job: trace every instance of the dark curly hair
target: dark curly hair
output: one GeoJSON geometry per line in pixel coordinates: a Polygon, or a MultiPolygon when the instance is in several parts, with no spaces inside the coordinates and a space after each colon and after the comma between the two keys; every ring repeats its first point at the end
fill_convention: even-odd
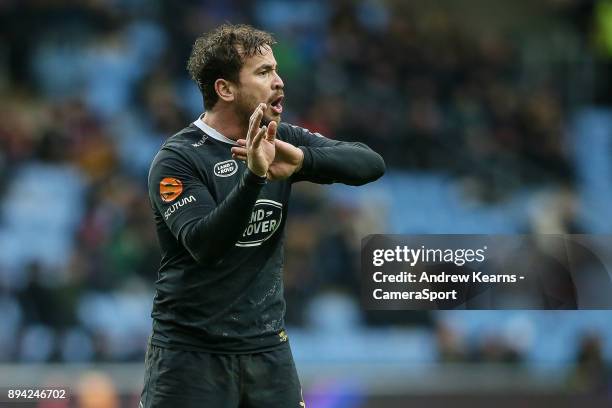
{"type": "Polygon", "coordinates": [[[215,81],[220,78],[237,83],[239,82],[239,72],[243,65],[244,59],[252,56],[261,51],[261,46],[271,46],[277,42],[271,34],[254,28],[248,25],[236,25],[224,24],[214,30],[199,37],[195,42],[187,64],[187,69],[191,77],[197,84],[203,96],[205,105],[208,110],[213,107],[219,99],[214,87],[215,81]]]}

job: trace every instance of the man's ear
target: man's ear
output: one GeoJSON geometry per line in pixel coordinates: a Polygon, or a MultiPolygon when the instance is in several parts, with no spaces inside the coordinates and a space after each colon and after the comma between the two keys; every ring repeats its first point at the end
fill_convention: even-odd
{"type": "Polygon", "coordinates": [[[219,98],[227,102],[232,102],[235,98],[236,87],[232,82],[224,79],[217,79],[214,84],[215,90],[219,98]]]}

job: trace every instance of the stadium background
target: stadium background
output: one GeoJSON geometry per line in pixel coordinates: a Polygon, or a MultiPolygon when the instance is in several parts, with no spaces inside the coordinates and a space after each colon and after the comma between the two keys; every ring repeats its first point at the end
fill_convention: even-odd
{"type": "Polygon", "coordinates": [[[222,22],[247,22],[275,33],[279,42],[275,52],[287,90],[284,119],[334,138],[366,142],[385,157],[389,171],[382,180],[361,189],[296,185],[287,232],[285,276],[289,332],[309,408],[350,408],[421,406],[538,406],[611,406],[612,311],[552,312],[365,312],[359,307],[359,238],[369,233],[612,233],[612,122],[610,78],[612,55],[612,1],[551,0],[533,1],[284,1],[4,0],[0,2],[0,268],[0,388],[66,384],[72,390],[72,402],[42,402],[36,407],[136,407],[142,383],[145,344],[150,331],[150,310],[159,255],[145,185],[149,162],[163,140],[201,114],[201,95],[187,77],[185,65],[194,37],[222,22]]]}

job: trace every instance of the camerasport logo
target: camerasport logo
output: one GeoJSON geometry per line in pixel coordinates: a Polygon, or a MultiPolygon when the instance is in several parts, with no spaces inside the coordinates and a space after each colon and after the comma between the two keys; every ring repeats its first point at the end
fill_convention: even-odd
{"type": "Polygon", "coordinates": [[[168,203],[174,201],[178,197],[179,197],[183,190],[182,182],[178,179],[170,177],[166,177],[161,180],[159,187],[160,191],[160,195],[163,202],[168,203]]]}
{"type": "Polygon", "coordinates": [[[248,224],[243,233],[241,238],[236,244],[236,246],[243,247],[248,247],[260,245],[274,234],[281,224],[282,216],[282,212],[283,204],[271,200],[263,199],[259,199],[255,204],[248,224]]]}
{"type": "Polygon", "coordinates": [[[227,177],[231,176],[237,172],[238,166],[235,160],[226,160],[228,161],[223,161],[215,164],[213,170],[215,175],[219,177],[227,177]]]}

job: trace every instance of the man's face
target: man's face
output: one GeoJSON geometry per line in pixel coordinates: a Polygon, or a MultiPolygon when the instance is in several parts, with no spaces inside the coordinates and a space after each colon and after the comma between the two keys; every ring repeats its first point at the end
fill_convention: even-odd
{"type": "Polygon", "coordinates": [[[238,85],[238,92],[236,96],[236,108],[239,115],[248,123],[249,118],[259,103],[263,102],[268,104],[261,122],[266,125],[271,121],[281,122],[282,104],[284,93],[284,84],[277,72],[277,64],[271,48],[267,46],[261,48],[261,53],[256,53],[251,57],[246,58],[239,75],[240,82],[238,85]]]}

